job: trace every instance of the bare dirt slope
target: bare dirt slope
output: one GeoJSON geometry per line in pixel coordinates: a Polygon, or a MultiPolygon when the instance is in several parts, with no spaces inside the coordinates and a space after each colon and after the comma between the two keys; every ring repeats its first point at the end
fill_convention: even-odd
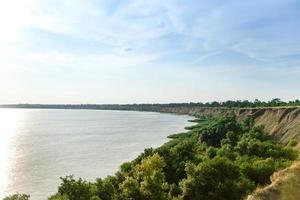
{"type": "Polygon", "coordinates": [[[250,114],[254,117],[256,125],[264,125],[269,133],[277,140],[281,143],[286,144],[290,141],[293,140],[298,142],[297,148],[300,149],[300,108],[266,108],[264,109],[239,109],[237,112],[237,116],[241,119],[250,114]]]}

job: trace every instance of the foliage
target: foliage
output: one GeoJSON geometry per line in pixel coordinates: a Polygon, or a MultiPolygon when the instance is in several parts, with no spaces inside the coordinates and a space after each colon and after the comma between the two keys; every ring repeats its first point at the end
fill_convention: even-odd
{"type": "Polygon", "coordinates": [[[165,176],[163,172],[163,169],[166,165],[162,157],[160,156],[156,153],[154,155],[144,159],[141,163],[135,167],[135,172],[134,177],[139,181],[140,187],[140,191],[143,197],[143,199],[160,200],[166,199],[167,195],[168,186],[166,182],[165,181],[165,176]]]}
{"type": "Polygon", "coordinates": [[[17,193],[18,194],[14,194],[4,198],[3,200],[29,200],[30,195],[25,194],[21,194],[17,193]]]}
{"type": "Polygon", "coordinates": [[[92,197],[91,190],[91,184],[85,181],[80,178],[77,180],[75,180],[73,175],[69,175],[71,176],[62,177],[60,178],[62,181],[61,185],[58,188],[58,194],[55,195],[49,198],[49,200],[84,200],[89,199],[92,197]]]}
{"type": "Polygon", "coordinates": [[[197,199],[208,199],[212,200],[225,199],[231,200],[240,199],[245,192],[250,191],[254,188],[254,184],[250,181],[243,178],[240,174],[239,167],[231,161],[226,158],[218,157],[214,158],[198,165],[187,165],[187,179],[184,179],[181,183],[183,190],[182,196],[184,200],[197,199]]]}

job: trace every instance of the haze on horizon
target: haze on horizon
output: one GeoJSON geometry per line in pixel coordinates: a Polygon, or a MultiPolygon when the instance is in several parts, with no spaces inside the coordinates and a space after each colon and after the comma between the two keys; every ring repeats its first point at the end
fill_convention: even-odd
{"type": "Polygon", "coordinates": [[[109,0],[111,1],[57,0],[50,1],[42,0],[0,0],[0,104],[10,103],[153,103],[202,101],[246,99],[252,100],[256,99],[267,100],[276,97],[287,100],[300,98],[300,2],[296,0],[286,0],[220,1],[214,0],[210,1],[194,0],[185,1],[173,0],[160,1],[156,0],[146,1],[137,0],[125,1],[109,0]]]}

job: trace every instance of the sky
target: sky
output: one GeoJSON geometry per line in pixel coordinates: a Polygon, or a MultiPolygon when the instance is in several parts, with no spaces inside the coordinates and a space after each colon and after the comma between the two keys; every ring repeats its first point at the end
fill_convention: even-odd
{"type": "Polygon", "coordinates": [[[226,1],[216,0],[163,0],[105,0],[0,0],[0,104],[10,103],[145,103],[196,102],[255,99],[268,100],[277,97],[286,100],[300,99],[300,0],[230,0],[226,1]]]}

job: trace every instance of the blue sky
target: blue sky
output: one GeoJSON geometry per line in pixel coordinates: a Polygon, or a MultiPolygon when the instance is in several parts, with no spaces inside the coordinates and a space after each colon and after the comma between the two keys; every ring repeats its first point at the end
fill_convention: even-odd
{"type": "Polygon", "coordinates": [[[275,96],[286,100],[300,98],[300,2],[296,0],[258,0],[246,1],[238,0],[222,1],[212,0],[208,1],[154,0],[149,1],[143,0],[122,1],[112,0],[103,1],[89,0],[36,0],[10,1],[0,0],[0,103],[134,103],[219,101],[231,99],[268,100],[275,96]]]}

